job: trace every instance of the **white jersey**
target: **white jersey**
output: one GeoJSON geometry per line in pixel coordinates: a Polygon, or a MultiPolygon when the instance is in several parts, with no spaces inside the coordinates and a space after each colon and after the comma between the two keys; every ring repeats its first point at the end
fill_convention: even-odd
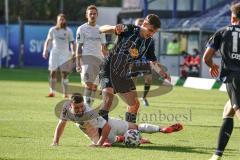
{"type": "MultiPolygon", "coordinates": [[[[90,120],[84,121],[81,120],[81,117],[74,115],[71,110],[72,108],[70,102],[66,102],[64,105],[60,118],[60,119],[68,121],[69,120],[75,122],[76,124],[84,133],[92,142],[96,144],[98,142],[99,138],[98,128],[103,128],[106,122],[106,120],[101,117],[98,117],[90,120]]],[[[85,108],[84,114],[92,110],[89,106],[90,105],[84,104],[85,108]]]]}
{"type": "MultiPolygon", "coordinates": [[[[75,122],[76,124],[92,142],[92,143],[96,144],[98,141],[100,136],[99,135],[98,129],[101,128],[103,128],[106,123],[107,123],[105,119],[100,116],[96,118],[90,120],[84,121],[81,120],[81,117],[75,116],[77,115],[72,114],[71,109],[72,109],[70,101],[69,101],[64,104],[64,106],[62,112],[60,116],[60,119],[67,121],[69,120],[75,122]]],[[[117,135],[123,135],[128,129],[128,122],[122,120],[109,117],[108,122],[111,127],[110,134],[109,132],[108,139],[110,143],[114,143],[116,139],[115,139],[117,135]]],[[[92,115],[93,112],[90,111],[94,110],[89,106],[90,105],[84,104],[85,108],[84,114],[92,115]]]]}
{"type": "Polygon", "coordinates": [[[105,35],[104,33],[100,33],[99,30],[100,25],[92,26],[87,23],[84,24],[78,27],[76,36],[76,42],[79,44],[83,44],[82,50],[82,54],[85,55],[92,55],[100,58],[102,57],[101,52],[101,46],[102,44],[106,44],[106,40],[105,35]]]}
{"type": "Polygon", "coordinates": [[[69,43],[74,41],[73,33],[71,29],[67,27],[65,28],[67,29],[57,29],[56,26],[49,28],[48,36],[47,38],[51,40],[52,40],[52,51],[55,50],[60,50],[64,52],[70,51],[69,50],[69,43]]]}

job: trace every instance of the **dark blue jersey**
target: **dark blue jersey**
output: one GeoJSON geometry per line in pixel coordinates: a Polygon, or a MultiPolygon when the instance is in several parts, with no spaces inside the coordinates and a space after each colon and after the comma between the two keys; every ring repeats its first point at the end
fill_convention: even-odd
{"type": "Polygon", "coordinates": [[[142,56],[145,56],[147,60],[151,61],[155,61],[157,60],[154,52],[155,52],[154,42],[152,38],[145,39],[140,36],[140,27],[133,25],[125,25],[124,28],[124,32],[123,32],[119,35],[118,36],[117,41],[114,48],[114,53],[117,54],[124,54],[128,55],[128,62],[133,61],[137,59],[141,59],[142,56]]]}
{"type": "Polygon", "coordinates": [[[219,51],[222,57],[221,66],[221,70],[220,79],[224,81],[225,80],[234,77],[240,77],[240,25],[232,25],[225,27],[218,30],[210,39],[208,43],[208,47],[210,47],[214,49],[219,51]]]}
{"type": "Polygon", "coordinates": [[[127,75],[130,71],[129,65],[132,64],[137,60],[141,60],[145,59],[145,61],[155,61],[157,60],[154,52],[155,52],[154,42],[152,38],[145,39],[140,36],[140,27],[133,25],[125,25],[124,28],[124,32],[123,32],[119,35],[118,36],[116,43],[114,47],[113,52],[116,57],[113,67],[113,72],[121,77],[128,77],[127,75]]]}

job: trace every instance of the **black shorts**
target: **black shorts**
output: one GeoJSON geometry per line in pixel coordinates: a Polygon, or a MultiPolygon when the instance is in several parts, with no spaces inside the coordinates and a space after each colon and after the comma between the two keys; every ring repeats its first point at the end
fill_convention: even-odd
{"type": "Polygon", "coordinates": [[[150,64],[151,63],[147,63],[145,64],[140,64],[138,67],[138,64],[133,64],[131,71],[131,75],[132,77],[136,77],[140,75],[150,75],[152,74],[152,70],[150,64]]]}
{"type": "Polygon", "coordinates": [[[239,109],[240,107],[240,78],[238,77],[236,78],[230,78],[232,79],[228,82],[226,84],[227,91],[231,102],[231,104],[234,108],[235,109],[239,109]]]}
{"type": "MultiPolygon", "coordinates": [[[[101,87],[102,89],[111,87],[112,88],[113,88],[115,93],[124,93],[129,92],[136,89],[135,85],[131,77],[127,78],[128,65],[123,61],[120,62],[118,58],[119,55],[115,54],[111,54],[106,58],[105,58],[103,63],[100,68],[100,75],[99,73],[101,87]],[[121,69],[121,72],[115,69],[117,68],[121,69]]],[[[124,57],[121,58],[124,59],[124,57]]]]}

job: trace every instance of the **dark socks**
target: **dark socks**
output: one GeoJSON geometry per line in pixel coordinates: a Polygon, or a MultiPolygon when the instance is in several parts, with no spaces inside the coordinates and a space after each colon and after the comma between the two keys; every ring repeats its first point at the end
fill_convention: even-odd
{"type": "Polygon", "coordinates": [[[215,154],[219,156],[222,156],[226,146],[230,138],[233,128],[233,118],[225,118],[223,121],[222,127],[221,127],[219,135],[218,143],[217,148],[215,154]]]}
{"type": "Polygon", "coordinates": [[[125,115],[125,120],[128,122],[136,123],[136,120],[137,114],[132,113],[128,112],[126,112],[125,115]]]}
{"type": "Polygon", "coordinates": [[[143,98],[145,98],[148,93],[150,89],[150,85],[145,83],[144,87],[143,98]]]}

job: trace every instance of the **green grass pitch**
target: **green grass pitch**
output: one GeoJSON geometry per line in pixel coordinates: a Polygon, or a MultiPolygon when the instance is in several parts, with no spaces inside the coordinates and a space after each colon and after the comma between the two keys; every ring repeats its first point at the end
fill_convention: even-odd
{"type": "MultiPolygon", "coordinates": [[[[112,160],[116,159],[125,160],[131,160],[135,159],[142,160],[154,159],[169,160],[208,160],[214,151],[220,126],[222,122],[221,118],[223,107],[227,99],[227,93],[216,90],[207,91],[203,90],[189,89],[181,87],[174,87],[170,93],[160,96],[149,98],[150,105],[148,108],[141,106],[141,114],[138,120],[141,123],[152,123],[164,126],[175,122],[178,120],[184,124],[184,130],[180,132],[167,135],[163,134],[143,134],[143,136],[151,140],[153,144],[142,145],[137,148],[127,148],[122,144],[116,144],[110,148],[92,148],[88,147],[90,142],[71,121],[67,124],[64,134],[61,139],[59,147],[51,147],[52,140],[55,128],[58,120],[54,113],[54,106],[63,99],[60,94],[53,98],[45,98],[48,92],[47,71],[44,69],[14,69],[10,70],[0,69],[0,160],[78,160],[112,160]]],[[[224,155],[224,160],[239,160],[239,142],[240,136],[239,123],[235,118],[235,128],[224,155]]],[[[126,110],[126,106],[121,100],[118,106],[110,115],[114,117],[122,118],[126,110]]],[[[72,74],[70,80],[72,85],[80,86],[80,77],[76,74],[72,74]]],[[[102,101],[98,100],[94,104],[98,104],[102,101]]],[[[137,87],[142,90],[142,85],[137,87]]]]}

